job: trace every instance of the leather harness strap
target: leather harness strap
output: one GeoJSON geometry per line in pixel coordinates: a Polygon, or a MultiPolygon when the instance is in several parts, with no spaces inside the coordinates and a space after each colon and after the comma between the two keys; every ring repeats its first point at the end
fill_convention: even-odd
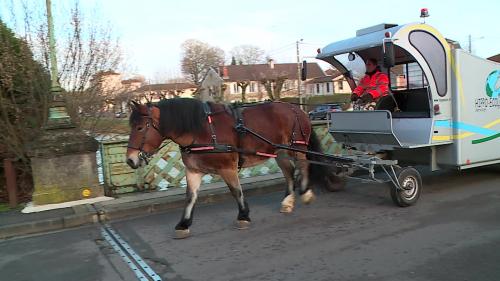
{"type": "MultiPolygon", "coordinates": [[[[238,135],[237,142],[237,147],[241,147],[241,141],[245,134],[244,126],[243,113],[244,108],[236,106],[233,106],[232,108],[231,106],[231,110],[235,119],[235,129],[238,135]]],[[[243,153],[239,152],[238,153],[238,169],[241,169],[243,165],[245,160],[243,156],[243,153]]]]}
{"type": "Polygon", "coordinates": [[[203,102],[202,104],[208,122],[211,135],[212,142],[213,144],[217,144],[217,137],[216,135],[214,126],[212,122],[212,117],[213,113],[212,113],[210,105],[206,102],[203,102]]]}
{"type": "Polygon", "coordinates": [[[295,114],[296,121],[292,129],[291,142],[289,146],[277,145],[254,132],[245,126],[243,115],[244,108],[270,103],[268,102],[252,104],[239,104],[228,106],[235,120],[235,126],[234,128],[238,134],[238,138],[236,146],[225,144],[219,144],[217,141],[217,137],[215,127],[213,123],[213,115],[221,112],[212,112],[209,102],[204,102],[203,107],[209,127],[211,136],[211,144],[197,144],[193,143],[187,146],[181,147],[180,148],[183,153],[238,153],[238,169],[241,169],[244,163],[244,159],[243,155],[255,155],[263,157],[276,158],[276,154],[262,152],[254,150],[247,150],[239,148],[241,145],[242,138],[248,133],[267,143],[272,145],[277,148],[292,149],[294,145],[308,145],[306,139],[306,135],[298,118],[298,113],[294,107],[291,108],[295,114]],[[298,126],[303,140],[296,140],[296,135],[295,128],[297,124],[298,126]]]}

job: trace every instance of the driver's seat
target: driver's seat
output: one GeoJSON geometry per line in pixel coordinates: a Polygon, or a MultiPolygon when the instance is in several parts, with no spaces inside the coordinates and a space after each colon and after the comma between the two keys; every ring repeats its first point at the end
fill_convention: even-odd
{"type": "Polygon", "coordinates": [[[389,94],[380,98],[379,99],[376,104],[375,109],[376,110],[387,110],[393,113],[398,106],[395,101],[393,97],[390,96],[393,94],[389,94]]]}

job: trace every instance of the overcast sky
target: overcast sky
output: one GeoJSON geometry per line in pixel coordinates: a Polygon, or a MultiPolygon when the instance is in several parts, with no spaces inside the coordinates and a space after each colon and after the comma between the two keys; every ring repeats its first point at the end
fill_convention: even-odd
{"type": "MultiPolygon", "coordinates": [[[[232,47],[242,44],[251,44],[259,46],[279,62],[295,62],[295,40],[304,39],[300,47],[301,55],[312,58],[316,53],[316,49],[324,46],[329,43],[354,36],[356,30],[381,23],[394,23],[401,24],[419,21],[420,8],[427,7],[431,16],[426,21],[442,32],[445,37],[460,41],[466,49],[468,35],[472,34],[474,51],[478,56],[487,57],[500,53],[500,0],[452,1],[445,0],[437,1],[395,1],[391,0],[377,1],[345,1],[319,0],[297,1],[287,0],[207,1],[185,0],[180,1],[158,0],[81,0],[81,7],[86,16],[108,23],[119,38],[128,60],[131,70],[152,79],[158,75],[172,77],[181,76],[179,64],[181,54],[180,45],[184,40],[192,38],[201,40],[224,49],[227,55],[232,47]]],[[[59,24],[68,12],[73,2],[69,0],[53,0],[56,28],[62,28],[59,24]]],[[[19,5],[20,0],[0,0],[0,16],[12,26],[11,15],[6,9],[10,4],[19,5]]],[[[32,6],[43,10],[45,0],[24,0],[32,6]]]]}

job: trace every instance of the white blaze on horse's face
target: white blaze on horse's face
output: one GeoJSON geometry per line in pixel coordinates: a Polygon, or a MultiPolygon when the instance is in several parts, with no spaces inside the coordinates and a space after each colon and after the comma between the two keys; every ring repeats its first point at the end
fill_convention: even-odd
{"type": "Polygon", "coordinates": [[[128,149],[127,152],[127,163],[131,168],[136,169],[143,166],[145,164],[143,160],[139,158],[139,151],[137,150],[128,149]]]}

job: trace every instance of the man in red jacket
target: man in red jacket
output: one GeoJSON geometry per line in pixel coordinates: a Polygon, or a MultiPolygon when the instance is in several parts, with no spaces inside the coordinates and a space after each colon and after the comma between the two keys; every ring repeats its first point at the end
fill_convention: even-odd
{"type": "Polygon", "coordinates": [[[360,99],[364,103],[376,102],[379,98],[385,96],[389,94],[389,80],[388,76],[384,73],[380,71],[377,60],[373,58],[369,58],[366,62],[366,74],[359,82],[358,86],[355,88],[351,97],[351,101],[356,101],[360,99]]]}

